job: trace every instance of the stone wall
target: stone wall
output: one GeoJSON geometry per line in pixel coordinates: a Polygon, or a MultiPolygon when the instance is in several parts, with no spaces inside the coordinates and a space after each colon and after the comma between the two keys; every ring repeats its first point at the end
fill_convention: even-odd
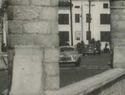
{"type": "Polygon", "coordinates": [[[9,47],[14,47],[15,49],[15,54],[13,64],[13,73],[11,91],[11,95],[43,95],[43,92],[38,92],[41,90],[39,89],[48,90],[54,90],[59,88],[59,66],[58,61],[59,57],[58,42],[58,17],[57,13],[58,7],[58,0],[9,0],[8,13],[8,42],[9,47]],[[34,83],[36,88],[34,91],[34,83]],[[38,74],[39,71],[40,74],[38,74]],[[23,90],[20,89],[22,88],[23,90]]]}
{"type": "Polygon", "coordinates": [[[111,33],[112,39],[111,37],[112,41],[112,45],[114,46],[112,46],[114,50],[114,56],[113,61],[114,67],[120,67],[125,68],[125,57],[124,59],[125,53],[125,1],[123,0],[111,0],[111,33]]]}

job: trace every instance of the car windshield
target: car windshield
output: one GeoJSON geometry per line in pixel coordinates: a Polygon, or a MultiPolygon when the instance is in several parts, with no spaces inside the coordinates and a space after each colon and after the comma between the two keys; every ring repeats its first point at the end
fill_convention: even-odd
{"type": "Polygon", "coordinates": [[[72,47],[64,47],[59,49],[61,50],[59,51],[64,52],[66,52],[69,51],[67,52],[72,51],[76,50],[72,47]]]}

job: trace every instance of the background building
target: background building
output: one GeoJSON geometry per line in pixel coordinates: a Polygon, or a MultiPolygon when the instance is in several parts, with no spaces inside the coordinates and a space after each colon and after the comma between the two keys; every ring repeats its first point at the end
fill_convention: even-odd
{"type": "Polygon", "coordinates": [[[59,22],[58,28],[59,26],[59,39],[60,45],[65,45],[66,43],[70,43],[71,46],[71,22],[70,15],[71,17],[70,12],[70,1],[68,0],[60,0],[59,3],[59,12],[58,10],[59,15],[58,24],[59,22]]]}
{"type": "Polygon", "coordinates": [[[67,6],[68,7],[63,6],[59,8],[59,35],[61,35],[60,40],[64,40],[65,42],[69,42],[69,43],[71,46],[73,41],[73,45],[75,45],[79,42],[83,40],[86,43],[84,44],[88,44],[89,42],[89,38],[94,38],[96,40],[100,40],[102,45],[101,48],[103,49],[105,45],[106,42],[110,42],[110,1],[108,0],[76,0],[72,0],[72,2],[67,0],[68,1],[64,0],[66,6],[66,1],[68,3],[72,3],[72,8],[71,10],[71,6],[67,6]],[[71,24],[72,21],[72,26],[71,24]],[[89,29],[90,26],[90,31],[89,29]],[[72,12],[72,16],[71,15],[72,12]],[[70,18],[72,17],[72,19],[70,18]],[[90,21],[90,25],[89,23],[90,21]],[[88,32],[89,31],[91,32],[88,32]],[[89,34],[90,33],[92,34],[89,34]]]}

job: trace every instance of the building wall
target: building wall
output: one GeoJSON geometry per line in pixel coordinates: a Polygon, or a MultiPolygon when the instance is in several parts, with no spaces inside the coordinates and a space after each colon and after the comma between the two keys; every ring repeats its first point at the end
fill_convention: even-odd
{"type": "MultiPolygon", "coordinates": [[[[88,23],[86,21],[86,14],[90,12],[89,11],[88,1],[86,0],[82,1],[84,0],[72,0],[73,5],[72,10],[73,15],[72,13],[72,15],[73,19],[72,17],[73,24],[72,22],[73,26],[73,43],[74,41],[73,45],[75,45],[82,40],[87,44],[88,44],[88,41],[86,35],[88,34],[86,33],[88,30],[88,23]],[[80,22],[78,23],[75,22],[75,14],[79,14],[80,18],[79,16],[80,22]],[[75,6],[79,6],[79,8],[75,8],[75,6]],[[79,38],[81,39],[78,39],[79,38]]],[[[108,0],[104,0],[102,1],[94,0],[96,1],[92,1],[91,6],[92,4],[91,9],[91,18],[92,16],[91,25],[91,31],[92,37],[90,37],[96,39],[94,40],[99,40],[101,39],[100,36],[101,31],[109,31],[110,33],[110,24],[108,24],[104,25],[100,24],[100,14],[110,14],[110,4],[108,0]],[[108,8],[105,8],[104,10],[103,5],[104,3],[108,3],[108,8]]],[[[65,25],[63,28],[63,29],[60,27],[59,28],[59,30],[68,29],[71,29],[67,27],[70,27],[70,25],[65,25]]],[[[68,10],[64,9],[66,10],[62,9],[60,10],[59,11],[59,12],[64,13],[68,12],[69,11],[71,10],[67,9],[68,10]]],[[[102,42],[102,48],[104,47],[105,43],[106,42],[102,42]]],[[[62,26],[60,25],[58,26],[62,26]]]]}
{"type": "Polygon", "coordinates": [[[81,24],[82,20],[81,15],[82,17],[81,12],[81,2],[73,1],[72,0],[73,5],[72,10],[73,10],[73,14],[72,17],[73,15],[72,21],[73,19],[73,36],[74,44],[75,46],[78,42],[82,42],[80,41],[85,37],[81,36],[83,35],[82,30],[81,26],[82,28],[82,22],[81,24]],[[80,18],[79,16],[80,22],[77,22],[76,24],[75,19],[75,14],[79,14],[80,18]],[[80,6],[80,8],[75,8],[75,6],[80,6]],[[82,39],[82,37],[83,37],[83,38],[82,39]],[[79,38],[80,38],[80,39],[79,40],[79,38]]]}
{"type": "Polygon", "coordinates": [[[69,15],[68,19],[69,17],[69,24],[58,24],[58,31],[60,32],[64,32],[65,31],[69,33],[69,42],[68,42],[71,46],[71,28],[70,15],[70,8],[68,7],[64,8],[66,7],[60,7],[58,11],[58,14],[68,14],[69,15]]]}
{"type": "MultiPolygon", "coordinates": [[[[100,35],[101,31],[110,31],[110,24],[107,24],[103,25],[105,24],[100,24],[100,14],[110,14],[110,5],[109,1],[92,1],[91,4],[91,19],[92,17],[91,24],[91,28],[90,26],[91,30],[91,38],[94,38],[96,40],[101,40],[100,35]],[[104,3],[108,3],[108,8],[105,8],[104,10],[103,5],[104,3]]],[[[82,30],[81,28],[83,28],[83,39],[86,44],[88,44],[88,41],[86,35],[87,35],[88,27],[88,23],[86,21],[86,14],[90,13],[89,12],[89,6],[88,1],[78,1],[74,0],[73,3],[74,6],[77,5],[81,6],[79,7],[81,8],[77,9],[73,7],[74,12],[75,13],[73,14],[78,13],[82,16],[83,16],[83,18],[81,18],[81,22],[79,24],[77,24],[74,22],[75,23],[74,27],[74,29],[75,27],[74,32],[79,30],[80,32],[80,28],[82,30]],[[83,20],[83,26],[81,26],[81,23],[83,20]],[[81,14],[82,12],[82,15],[81,14]]],[[[103,48],[105,44],[103,41],[102,44],[102,48],[103,48]]],[[[77,42],[76,40],[76,42],[75,45],[77,42]]]]}

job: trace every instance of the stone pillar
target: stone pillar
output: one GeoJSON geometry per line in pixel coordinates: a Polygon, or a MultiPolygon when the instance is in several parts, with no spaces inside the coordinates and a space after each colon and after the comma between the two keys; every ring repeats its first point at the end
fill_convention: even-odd
{"type": "Polygon", "coordinates": [[[43,95],[45,90],[55,90],[59,88],[59,66],[58,61],[59,57],[58,42],[58,13],[58,9],[57,4],[58,6],[58,0],[7,0],[9,1],[8,14],[8,43],[9,47],[14,47],[15,49],[15,54],[13,64],[13,68],[12,72],[13,72],[11,89],[10,94],[11,95],[43,95]]]}
{"type": "Polygon", "coordinates": [[[111,38],[112,40],[114,52],[113,61],[114,67],[120,67],[125,68],[125,1],[123,0],[111,0],[111,32],[112,38],[111,38]]]}

